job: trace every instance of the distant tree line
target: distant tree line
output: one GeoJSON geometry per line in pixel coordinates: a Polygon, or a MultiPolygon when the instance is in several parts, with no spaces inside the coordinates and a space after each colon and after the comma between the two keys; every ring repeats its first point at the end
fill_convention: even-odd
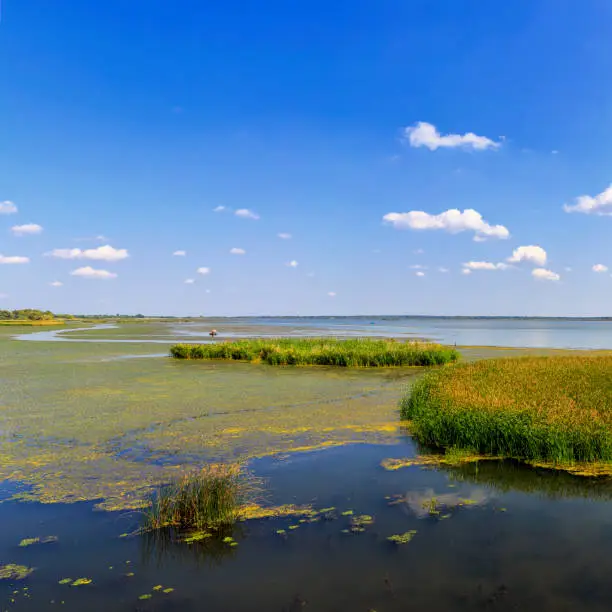
{"type": "Polygon", "coordinates": [[[19,309],[17,310],[0,310],[0,320],[51,320],[56,318],[56,315],[50,311],[43,311],[36,309],[19,309]]]}

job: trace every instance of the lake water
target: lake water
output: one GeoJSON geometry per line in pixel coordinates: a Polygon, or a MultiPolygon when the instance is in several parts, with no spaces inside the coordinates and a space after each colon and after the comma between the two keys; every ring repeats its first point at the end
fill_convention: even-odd
{"type": "MultiPolygon", "coordinates": [[[[350,337],[369,336],[407,338],[424,338],[445,344],[456,344],[460,346],[480,346],[579,349],[612,349],[612,321],[565,319],[446,318],[441,317],[379,317],[249,318],[206,319],[201,322],[179,324],[168,322],[153,335],[149,334],[146,338],[138,333],[132,338],[127,332],[117,336],[108,333],[117,329],[112,325],[97,325],[95,334],[90,328],[70,330],[48,330],[31,334],[24,334],[19,338],[33,340],[47,340],[113,342],[165,344],[180,341],[193,342],[197,341],[208,342],[210,329],[215,328],[219,332],[218,340],[246,337],[303,336],[333,336],[350,337]]],[[[134,329],[143,324],[120,326],[129,329],[134,329]]]]}
{"type": "MultiPolygon", "coordinates": [[[[0,330],[0,565],[12,563],[35,568],[25,580],[0,580],[0,610],[134,611],[279,612],[366,612],[515,610],[541,612],[609,611],[612,598],[612,481],[608,478],[590,479],[493,461],[460,467],[382,469],[382,459],[414,456],[419,450],[399,423],[398,402],[422,369],[357,370],[327,368],[283,368],[241,363],[178,362],[163,357],[161,344],[206,338],[210,327],[218,328],[221,338],[266,335],[371,335],[433,338],[450,343],[510,346],[611,348],[609,323],[584,321],[381,318],[371,319],[219,319],[194,323],[143,323],[25,334],[14,340],[14,330],[0,330]],[[327,518],[310,524],[287,518],[243,522],[214,538],[190,545],[162,532],[158,537],[128,535],[138,528],[142,516],[129,505],[152,483],[168,481],[178,470],[243,458],[255,474],[265,479],[267,504],[310,504],[316,509],[336,507],[327,518]],[[366,514],[374,519],[362,533],[351,533],[351,516],[366,514]],[[22,538],[57,536],[57,542],[19,547],[22,538]],[[417,531],[409,544],[393,545],[388,536],[417,531]],[[60,581],[87,577],[91,583],[73,587],[60,581]],[[239,543],[233,548],[221,540],[229,534],[239,543]]],[[[478,358],[501,354],[485,349],[465,353],[478,358]]]]}

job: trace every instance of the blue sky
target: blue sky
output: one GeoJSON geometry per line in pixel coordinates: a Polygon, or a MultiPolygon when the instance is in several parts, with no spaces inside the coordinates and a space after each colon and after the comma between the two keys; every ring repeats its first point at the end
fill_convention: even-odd
{"type": "Polygon", "coordinates": [[[407,0],[297,3],[110,0],[99,2],[3,0],[0,29],[0,308],[37,307],[73,312],[236,315],[283,314],[609,315],[612,298],[612,217],[612,147],[612,5],[607,0],[417,1],[407,0]],[[239,210],[252,211],[258,219],[237,215],[239,210]]]}

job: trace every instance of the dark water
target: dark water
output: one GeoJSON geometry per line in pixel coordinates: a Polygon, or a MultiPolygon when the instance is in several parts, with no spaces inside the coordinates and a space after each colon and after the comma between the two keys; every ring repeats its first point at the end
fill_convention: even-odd
{"type": "Polygon", "coordinates": [[[0,504],[0,524],[11,527],[0,531],[0,562],[19,563],[37,568],[30,577],[20,582],[0,581],[0,610],[42,610],[59,608],[70,611],[176,610],[217,612],[378,611],[433,610],[608,611],[612,601],[612,505],[612,487],[608,481],[583,479],[506,464],[484,462],[463,468],[428,470],[412,467],[388,473],[378,465],[383,458],[407,456],[415,452],[411,441],[392,446],[357,445],[275,459],[258,460],[251,467],[266,478],[270,503],[304,503],[374,516],[374,522],[363,534],[342,533],[351,524],[348,516],[305,525],[292,518],[244,522],[231,532],[240,545],[232,548],[219,540],[190,544],[140,537],[118,537],[138,526],[138,514],[93,512],[91,504],[48,505],[7,502],[0,504]],[[17,545],[23,537],[58,535],[59,542],[21,548],[17,545]],[[412,542],[399,546],[389,543],[387,536],[417,530],[412,542]],[[57,584],[64,578],[90,577],[93,583],[78,587],[57,584]],[[442,513],[429,515],[431,497],[435,497],[442,513]],[[300,525],[283,537],[274,532],[291,524],[300,525]],[[157,585],[175,589],[170,593],[152,590],[157,585]],[[458,498],[470,499],[469,505],[457,506],[458,498]]]}

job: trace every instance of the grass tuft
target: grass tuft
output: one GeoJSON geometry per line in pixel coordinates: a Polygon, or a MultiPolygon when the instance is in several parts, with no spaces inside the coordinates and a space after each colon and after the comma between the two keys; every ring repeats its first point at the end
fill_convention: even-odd
{"type": "Polygon", "coordinates": [[[208,529],[216,529],[235,523],[240,517],[241,507],[250,499],[256,488],[254,480],[245,474],[239,466],[215,466],[208,467],[193,473],[186,474],[169,484],[163,486],[153,493],[148,510],[144,514],[144,531],[151,531],[168,527],[199,532],[208,529]]]}
{"type": "Polygon", "coordinates": [[[342,340],[333,338],[277,338],[275,339],[252,339],[227,342],[203,344],[178,344],[171,347],[170,352],[172,357],[180,359],[212,359],[235,360],[266,363],[270,365],[311,365],[353,367],[431,366],[444,364],[455,361],[459,358],[459,353],[453,348],[431,343],[419,342],[402,342],[391,339],[370,339],[366,338],[342,340]]]}
{"type": "Polygon", "coordinates": [[[528,357],[490,360],[460,365],[430,373],[413,385],[411,392],[401,403],[401,417],[411,421],[411,430],[420,443],[453,450],[451,454],[459,456],[461,449],[486,455],[510,457],[532,461],[538,460],[562,463],[612,461],[612,357],[576,355],[559,357],[528,357]]]}

